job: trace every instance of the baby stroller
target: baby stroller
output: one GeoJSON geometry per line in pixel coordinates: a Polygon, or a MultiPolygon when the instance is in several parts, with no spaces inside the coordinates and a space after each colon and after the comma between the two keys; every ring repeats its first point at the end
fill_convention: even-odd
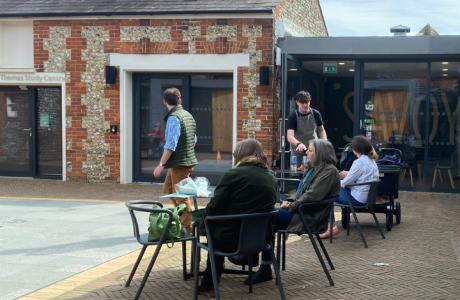
{"type": "MultiPolygon", "coordinates": [[[[401,164],[402,154],[399,149],[391,148],[376,148],[379,158],[376,162],[379,170],[379,178],[381,181],[377,191],[377,196],[380,200],[384,199],[384,203],[378,203],[373,206],[375,213],[386,213],[386,228],[388,231],[392,231],[393,221],[393,215],[396,215],[396,223],[399,224],[401,220],[401,207],[399,202],[393,201],[399,197],[399,181],[401,170],[401,164]]],[[[354,154],[350,144],[345,146],[345,147],[341,155],[340,164],[340,170],[349,171],[352,164],[357,158],[354,154]]],[[[346,222],[347,218],[346,214],[346,210],[342,209],[342,227],[346,229],[347,225],[346,222]]],[[[360,212],[360,208],[355,208],[355,212],[360,212]]]]}

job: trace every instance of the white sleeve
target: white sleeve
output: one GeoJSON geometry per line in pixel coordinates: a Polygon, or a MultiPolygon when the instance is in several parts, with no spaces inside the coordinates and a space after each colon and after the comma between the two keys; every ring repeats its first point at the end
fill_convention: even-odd
{"type": "Polygon", "coordinates": [[[362,167],[361,161],[355,160],[357,161],[353,162],[352,166],[349,172],[346,177],[342,180],[341,181],[341,187],[345,187],[348,184],[356,183],[359,177],[362,173],[363,172],[362,167]]]}

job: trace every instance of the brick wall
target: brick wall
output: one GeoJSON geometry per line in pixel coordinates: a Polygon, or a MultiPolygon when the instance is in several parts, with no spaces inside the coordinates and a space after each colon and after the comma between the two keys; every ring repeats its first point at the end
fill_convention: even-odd
{"type": "Polygon", "coordinates": [[[120,174],[119,166],[120,158],[120,134],[109,134],[109,125],[120,125],[120,89],[118,79],[116,84],[105,86],[104,66],[109,64],[108,53],[130,54],[189,54],[204,55],[212,53],[249,53],[251,66],[238,68],[238,100],[237,141],[253,136],[262,143],[271,160],[272,153],[277,147],[273,141],[276,134],[273,114],[278,106],[275,96],[276,86],[273,74],[273,20],[233,19],[223,20],[210,19],[206,20],[116,20],[34,21],[34,63],[38,72],[66,72],[66,81],[67,173],[69,180],[95,182],[118,181],[120,174]],[[271,84],[267,86],[258,86],[259,66],[270,66],[271,84]]]}

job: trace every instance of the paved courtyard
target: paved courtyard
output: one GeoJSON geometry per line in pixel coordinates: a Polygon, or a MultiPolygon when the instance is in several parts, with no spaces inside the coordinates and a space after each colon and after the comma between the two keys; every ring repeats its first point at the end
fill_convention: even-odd
{"type": "MultiPolygon", "coordinates": [[[[460,222],[460,194],[437,194],[401,192],[399,200],[402,206],[402,223],[394,226],[391,232],[384,231],[386,239],[381,238],[370,215],[358,214],[369,248],[364,248],[355,225],[351,224],[350,237],[343,229],[334,239],[333,244],[325,243],[335,267],[331,274],[336,286],[330,287],[307,237],[290,236],[288,241],[286,270],[281,273],[287,299],[460,299],[460,235],[457,230],[460,222]],[[374,266],[375,263],[388,263],[384,266],[374,266]]],[[[15,285],[15,291],[38,289],[20,299],[133,299],[154,249],[150,249],[142,262],[130,288],[124,286],[137,255],[139,247],[131,238],[131,225],[124,219],[119,221],[113,218],[126,209],[123,205],[88,202],[85,198],[123,203],[130,199],[142,199],[147,191],[134,185],[118,186],[117,197],[109,197],[111,185],[96,185],[104,197],[98,197],[96,192],[82,188],[79,196],[82,201],[66,201],[70,207],[82,211],[74,217],[61,215],[62,204],[47,204],[61,201],[29,200],[1,201],[11,206],[13,202],[29,215],[9,216],[5,219],[38,219],[36,210],[59,209],[61,224],[54,223],[55,231],[70,229],[56,228],[71,223],[83,224],[78,230],[80,242],[70,241],[72,236],[56,237],[49,246],[32,243],[45,242],[37,238],[26,241],[27,237],[41,230],[22,223],[4,223],[3,213],[0,233],[5,230],[5,226],[20,225],[31,230],[25,232],[24,248],[30,248],[30,254],[42,252],[44,261],[40,262],[46,274],[58,273],[59,269],[70,271],[63,277],[42,276],[49,277],[50,285],[40,287],[24,284],[40,277],[40,270],[24,272],[20,269],[14,270],[23,283],[15,285]],[[107,244],[96,251],[107,253],[106,262],[89,257],[70,256],[51,249],[65,249],[67,244],[84,244],[96,248],[95,240],[109,239],[107,244]],[[78,222],[78,215],[83,218],[98,205],[120,206],[120,210],[95,221],[101,228],[105,224],[113,224],[101,229],[104,233],[95,233],[92,227],[78,222]],[[88,266],[88,270],[67,267],[70,265],[88,266]],[[54,265],[58,261],[54,255],[63,260],[63,266],[54,265]],[[102,236],[108,231],[112,231],[113,236],[102,236]]],[[[163,247],[142,295],[141,299],[193,299],[193,279],[182,281],[180,246],[176,244],[173,248],[163,247]]],[[[223,275],[220,287],[222,299],[279,299],[279,293],[274,281],[256,285],[251,295],[243,283],[244,276],[223,275]]],[[[68,184],[41,181],[40,185],[49,185],[45,197],[36,190],[35,198],[62,198],[67,195],[71,199],[75,198],[73,183],[67,186],[68,195],[64,191],[68,184]]],[[[32,259],[23,249],[16,253],[4,248],[0,248],[0,263],[11,263],[4,255],[15,255],[15,260],[32,259]]],[[[148,191],[155,190],[156,198],[162,192],[153,185],[147,185],[148,191]]],[[[0,193],[9,184],[0,177],[0,193]]],[[[21,295],[1,295],[0,300],[13,299],[21,295]]],[[[386,217],[380,213],[377,217],[384,227],[386,217]]],[[[2,282],[9,282],[2,268],[1,274],[2,282]]],[[[38,180],[28,180],[32,190],[38,180]]],[[[200,266],[203,271],[205,262],[203,258],[200,266]]],[[[18,191],[14,197],[21,198],[18,191]]],[[[227,268],[233,268],[228,261],[227,268]]],[[[202,294],[199,299],[207,299],[202,294]]]]}

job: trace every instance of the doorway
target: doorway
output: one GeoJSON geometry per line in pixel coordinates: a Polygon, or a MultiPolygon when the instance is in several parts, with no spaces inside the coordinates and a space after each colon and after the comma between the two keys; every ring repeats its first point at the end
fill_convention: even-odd
{"type": "Polygon", "coordinates": [[[62,179],[62,96],[60,87],[34,87],[0,86],[0,176],[30,177],[41,178],[39,177],[62,179]]]}
{"type": "Polygon", "coordinates": [[[195,152],[198,162],[190,177],[205,177],[213,184],[217,184],[224,173],[232,168],[233,130],[233,74],[229,73],[210,74],[202,73],[198,74],[182,73],[138,73],[133,76],[134,93],[133,112],[134,125],[133,162],[134,181],[141,182],[163,182],[168,170],[164,170],[159,178],[153,177],[153,172],[160,160],[166,142],[165,137],[166,123],[163,119],[167,113],[167,109],[163,103],[163,92],[168,88],[174,87],[180,90],[183,108],[192,114],[196,123],[196,133],[197,141],[195,147],[195,152]]]}

